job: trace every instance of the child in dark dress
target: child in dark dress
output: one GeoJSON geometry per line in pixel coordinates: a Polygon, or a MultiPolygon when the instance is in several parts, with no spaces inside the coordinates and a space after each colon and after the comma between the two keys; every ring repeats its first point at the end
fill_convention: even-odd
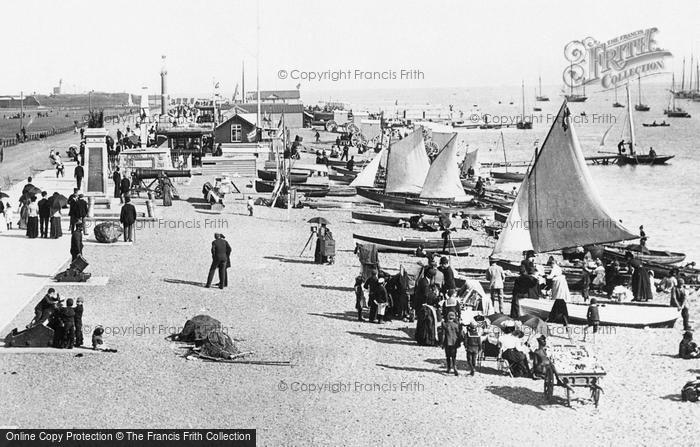
{"type": "Polygon", "coordinates": [[[75,325],[75,346],[82,346],[84,342],[83,338],[82,327],[83,305],[83,298],[79,296],[76,300],[76,305],[74,309],[75,315],[74,319],[75,325]]]}
{"type": "Polygon", "coordinates": [[[358,319],[360,322],[364,321],[363,316],[362,318],[363,307],[366,307],[366,301],[364,296],[363,285],[363,280],[362,276],[357,276],[354,287],[356,298],[356,303],[355,307],[357,311],[358,319]]]}
{"type": "Polygon", "coordinates": [[[443,333],[443,346],[445,350],[447,365],[447,373],[453,371],[455,376],[459,375],[456,365],[456,361],[457,351],[462,341],[461,331],[459,325],[455,320],[456,316],[454,312],[449,312],[447,315],[447,321],[443,321],[442,325],[443,333]]]}

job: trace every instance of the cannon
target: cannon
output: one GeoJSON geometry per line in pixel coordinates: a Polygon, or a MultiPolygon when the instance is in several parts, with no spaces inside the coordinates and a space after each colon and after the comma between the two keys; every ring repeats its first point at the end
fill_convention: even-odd
{"type": "Polygon", "coordinates": [[[90,264],[80,255],[76,259],[72,261],[68,269],[56,275],[54,278],[57,282],[85,282],[91,277],[91,273],[84,273],[85,268],[90,264]]]}
{"type": "Polygon", "coordinates": [[[132,188],[140,197],[140,192],[153,193],[156,199],[164,198],[164,206],[170,201],[171,197],[179,198],[179,194],[170,179],[173,178],[191,178],[191,170],[161,169],[137,168],[132,171],[132,188]],[[147,184],[145,181],[152,180],[147,184]]]}

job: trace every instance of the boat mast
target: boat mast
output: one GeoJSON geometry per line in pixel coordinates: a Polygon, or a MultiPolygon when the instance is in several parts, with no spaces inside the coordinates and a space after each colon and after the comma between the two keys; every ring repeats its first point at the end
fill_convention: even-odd
{"type": "MultiPolygon", "coordinates": [[[[682,80],[681,91],[685,90],[684,89],[685,81],[685,57],[683,58],[682,67],[682,80]]],[[[692,66],[691,69],[692,71],[692,66]]],[[[674,93],[675,95],[675,92],[674,93]]]]}
{"type": "Polygon", "coordinates": [[[539,81],[539,94],[540,98],[542,96],[541,83],[541,76],[538,77],[539,81]]]}
{"type": "Polygon", "coordinates": [[[501,138],[503,150],[504,157],[504,161],[506,173],[508,172],[508,165],[506,151],[503,133],[501,130],[501,138]]]}
{"type": "MultiPolygon", "coordinates": [[[[693,80],[693,72],[692,68],[693,64],[693,56],[691,52],[691,58],[689,70],[689,90],[692,90],[693,80]]],[[[675,103],[674,105],[674,110],[675,108],[675,103]]]]}
{"type": "Polygon", "coordinates": [[[639,74],[638,75],[638,99],[640,107],[642,105],[641,86],[641,78],[639,74]]]}
{"type": "Polygon", "coordinates": [[[629,84],[627,84],[626,87],[627,104],[628,122],[630,134],[630,156],[635,154],[634,146],[635,148],[635,142],[634,127],[630,95],[629,88],[629,84]]]}
{"type": "Polygon", "coordinates": [[[675,102],[675,96],[673,93],[673,92],[675,89],[675,74],[672,74],[672,84],[671,93],[672,91],[671,98],[671,110],[674,111],[675,111],[676,107],[675,102]]]}
{"type": "Polygon", "coordinates": [[[524,126],[525,122],[525,100],[524,83],[524,79],[522,82],[522,111],[521,120],[524,126]]]}

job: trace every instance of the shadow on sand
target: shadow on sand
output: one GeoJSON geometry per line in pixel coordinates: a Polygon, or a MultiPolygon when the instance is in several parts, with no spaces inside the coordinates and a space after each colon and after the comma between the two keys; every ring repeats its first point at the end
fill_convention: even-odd
{"type": "Polygon", "coordinates": [[[193,286],[204,288],[206,284],[207,283],[201,282],[192,281],[177,279],[166,278],[162,280],[167,283],[176,284],[188,285],[193,286]]]}
{"type": "MultiPolygon", "coordinates": [[[[390,344],[407,345],[416,346],[416,342],[412,339],[406,337],[402,335],[395,335],[384,333],[362,332],[356,332],[348,331],[349,334],[354,335],[370,340],[377,342],[377,343],[390,344]]],[[[369,324],[376,325],[375,323],[367,323],[369,324]]],[[[387,329],[390,330],[396,330],[394,329],[387,329]]]]}
{"type": "Polygon", "coordinates": [[[525,387],[501,386],[486,386],[485,390],[497,396],[507,400],[515,404],[532,406],[541,410],[544,410],[543,406],[560,405],[566,406],[567,402],[566,399],[556,395],[557,389],[561,390],[563,388],[555,388],[555,394],[551,402],[547,402],[543,392],[534,391],[525,387]]]}
{"type": "Polygon", "coordinates": [[[376,364],[376,366],[383,368],[395,370],[399,371],[412,372],[424,372],[431,373],[444,374],[444,370],[442,370],[435,368],[430,369],[428,368],[404,367],[406,366],[395,366],[383,364],[376,364]]]}
{"type": "Polygon", "coordinates": [[[31,273],[20,273],[19,275],[27,277],[40,278],[52,278],[55,276],[53,275],[46,275],[31,273]]]}
{"type": "Polygon", "coordinates": [[[347,311],[340,313],[309,313],[308,315],[346,321],[353,321],[357,322],[357,311],[347,311]]]}
{"type": "Polygon", "coordinates": [[[300,285],[304,288],[309,288],[325,290],[329,290],[347,292],[353,292],[354,288],[350,287],[336,286],[321,285],[309,284],[302,284],[300,285]]]}
{"type": "Polygon", "coordinates": [[[314,264],[315,262],[313,260],[307,259],[296,258],[292,258],[277,256],[265,256],[264,259],[278,260],[278,261],[286,263],[310,264],[314,264]]]}

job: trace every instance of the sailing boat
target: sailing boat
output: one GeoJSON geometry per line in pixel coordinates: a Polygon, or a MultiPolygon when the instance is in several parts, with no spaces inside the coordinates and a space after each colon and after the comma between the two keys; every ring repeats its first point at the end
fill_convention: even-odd
{"type": "MultiPolygon", "coordinates": [[[[632,233],[608,212],[598,195],[586,164],[573,124],[567,102],[564,101],[541,148],[520,187],[516,199],[490,258],[503,261],[520,259],[524,251],[532,250],[537,253],[543,253],[579,247],[636,239],[638,235],[632,233]]],[[[600,299],[606,304],[599,308],[602,325],[639,327],[650,326],[672,326],[680,315],[676,307],[633,303],[625,304],[600,299]]],[[[519,303],[521,312],[547,319],[552,307],[554,300],[521,299],[519,303]]],[[[567,303],[570,323],[586,325],[587,304],[567,303]]]]}
{"type": "Polygon", "coordinates": [[[634,124],[632,112],[630,109],[630,97],[629,86],[626,86],[627,102],[627,121],[629,136],[629,145],[630,149],[629,154],[620,154],[618,158],[618,164],[622,165],[626,164],[639,165],[637,164],[654,165],[664,164],[669,160],[675,156],[673,155],[659,155],[652,151],[648,154],[637,154],[635,150],[636,140],[634,129],[634,124]]]}
{"type": "Polygon", "coordinates": [[[624,105],[618,102],[617,89],[617,85],[615,85],[615,101],[613,104],[613,108],[623,108],[624,106],[624,105]]]}
{"type": "MultiPolygon", "coordinates": [[[[585,93],[585,77],[582,82],[583,90],[583,94],[574,94],[573,89],[573,78],[570,84],[570,92],[568,95],[564,95],[568,102],[584,102],[588,99],[585,93]]],[[[570,72],[573,73],[573,67],[571,64],[570,72]]]]}
{"type": "Polygon", "coordinates": [[[383,204],[385,208],[424,214],[439,214],[438,209],[452,212],[465,210],[470,200],[465,194],[459,179],[459,170],[456,158],[456,132],[442,149],[431,166],[426,152],[422,131],[417,129],[406,137],[389,146],[386,159],[386,179],[384,189],[374,187],[375,182],[370,186],[368,179],[373,178],[373,174],[364,172],[373,168],[375,174],[379,164],[375,158],[350,186],[356,186],[358,195],[383,204]]]}
{"type": "Polygon", "coordinates": [[[675,75],[672,75],[672,84],[669,107],[664,110],[664,114],[669,117],[680,118],[689,118],[692,116],[687,112],[681,108],[676,106],[676,95],[674,94],[675,84],[675,75]]]}
{"type": "Polygon", "coordinates": [[[542,95],[542,91],[541,76],[537,79],[539,79],[539,93],[540,94],[536,95],[536,101],[541,102],[547,102],[551,100],[546,96],[542,95]]]}
{"type": "Polygon", "coordinates": [[[516,123],[516,128],[522,130],[527,130],[532,129],[532,121],[526,121],[525,118],[525,99],[524,84],[524,80],[522,83],[522,114],[520,118],[520,121],[516,123]]]}
{"type": "Polygon", "coordinates": [[[645,112],[650,110],[650,107],[647,105],[642,103],[641,82],[641,78],[639,74],[638,75],[638,102],[635,106],[635,110],[637,111],[641,111],[645,112]]]}
{"type": "Polygon", "coordinates": [[[507,157],[504,139],[503,132],[501,132],[501,141],[503,149],[504,160],[505,172],[501,172],[491,171],[490,175],[497,181],[508,182],[519,182],[523,180],[525,176],[525,173],[519,172],[508,172],[508,166],[507,157]]]}

